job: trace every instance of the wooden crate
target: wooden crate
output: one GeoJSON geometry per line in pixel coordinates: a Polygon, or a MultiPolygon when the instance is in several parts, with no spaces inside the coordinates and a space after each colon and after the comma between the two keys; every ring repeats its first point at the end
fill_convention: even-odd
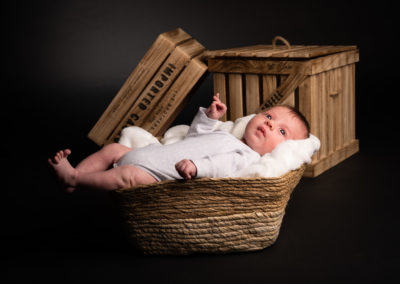
{"type": "Polygon", "coordinates": [[[105,111],[89,133],[88,137],[100,146],[119,140],[121,130],[125,127],[133,125],[139,126],[158,136],[168,128],[183,107],[192,89],[206,71],[208,67],[202,62],[205,49],[202,45],[181,29],[177,29],[159,35],[148,51],[128,78],[105,111]]]}
{"type": "Polygon", "coordinates": [[[222,99],[227,103],[229,111],[225,119],[231,120],[259,111],[275,104],[289,104],[300,110],[306,117],[310,123],[311,133],[319,137],[321,144],[319,152],[314,155],[312,163],[306,169],[305,176],[314,177],[327,170],[355,153],[359,151],[359,143],[355,136],[355,63],[359,61],[359,52],[356,46],[305,46],[299,45],[291,46],[283,38],[275,38],[272,45],[261,45],[205,52],[208,60],[208,71],[213,72],[214,92],[219,92],[222,99]],[[286,45],[276,45],[276,39],[284,41],[286,45]]]}

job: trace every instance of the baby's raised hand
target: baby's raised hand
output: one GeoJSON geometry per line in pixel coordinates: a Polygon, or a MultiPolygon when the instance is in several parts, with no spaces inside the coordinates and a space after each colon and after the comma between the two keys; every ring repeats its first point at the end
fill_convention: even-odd
{"type": "Polygon", "coordinates": [[[185,159],[175,164],[175,167],[179,174],[181,176],[186,179],[190,179],[196,177],[197,173],[197,169],[193,162],[191,160],[185,159]]]}
{"type": "Polygon", "coordinates": [[[218,120],[220,118],[224,115],[227,109],[227,107],[219,98],[219,93],[218,93],[213,97],[214,101],[212,103],[205,112],[205,113],[209,118],[218,120]]]}

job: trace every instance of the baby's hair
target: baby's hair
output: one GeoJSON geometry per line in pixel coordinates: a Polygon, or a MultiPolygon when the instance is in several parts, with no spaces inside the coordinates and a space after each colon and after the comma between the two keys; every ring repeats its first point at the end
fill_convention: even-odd
{"type": "Polygon", "coordinates": [[[297,109],[296,108],[289,105],[274,105],[276,106],[269,107],[267,110],[272,108],[275,107],[279,106],[284,107],[290,110],[291,113],[295,115],[295,117],[297,117],[303,123],[306,128],[306,136],[307,138],[310,137],[310,126],[308,121],[304,115],[297,109]]]}

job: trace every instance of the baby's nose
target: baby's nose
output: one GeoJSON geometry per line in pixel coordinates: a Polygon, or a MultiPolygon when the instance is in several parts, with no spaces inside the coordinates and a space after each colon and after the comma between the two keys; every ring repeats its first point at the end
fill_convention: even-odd
{"type": "Polygon", "coordinates": [[[274,129],[274,122],[271,120],[267,119],[266,122],[265,122],[268,127],[272,130],[274,129]]]}

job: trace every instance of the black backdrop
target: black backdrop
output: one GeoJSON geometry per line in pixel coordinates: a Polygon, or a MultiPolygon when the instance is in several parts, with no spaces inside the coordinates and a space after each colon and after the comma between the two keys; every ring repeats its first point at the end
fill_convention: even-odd
{"type": "MultiPolygon", "coordinates": [[[[364,145],[371,145],[369,133],[379,127],[377,119],[389,122],[395,109],[392,103],[396,96],[392,88],[396,81],[395,62],[398,58],[395,42],[396,36],[394,23],[397,16],[393,5],[384,1],[368,3],[364,1],[246,1],[242,2],[226,1],[102,1],[32,1],[19,3],[8,10],[6,15],[4,48],[5,47],[6,74],[3,95],[10,104],[5,109],[7,134],[7,149],[18,145],[17,149],[24,146],[25,140],[11,139],[22,135],[21,131],[29,137],[35,137],[36,152],[83,142],[86,135],[130,73],[159,34],[180,27],[190,34],[210,50],[265,43],[269,44],[275,35],[282,35],[293,44],[318,45],[357,45],[360,50],[360,61],[357,65],[357,135],[364,145]]],[[[209,77],[194,98],[194,103],[208,104],[212,93],[212,81],[209,77]]],[[[180,122],[190,121],[193,108],[182,114],[180,122]]],[[[383,132],[390,131],[385,122],[383,132]]]]}
{"type": "MultiPolygon", "coordinates": [[[[108,203],[102,194],[84,193],[71,197],[55,190],[55,184],[44,170],[47,157],[60,148],[70,147],[74,153],[71,157],[73,164],[98,147],[87,138],[87,134],[136,65],[159,34],[180,27],[210,50],[258,44],[269,44],[275,35],[282,35],[293,44],[316,45],[358,45],[361,59],[356,68],[357,136],[360,140],[361,152],[395,146],[397,107],[397,70],[398,52],[395,44],[398,34],[394,26],[398,16],[393,1],[257,1],[253,0],[239,1],[180,1],[176,0],[154,1],[96,1],[67,1],[26,1],[5,5],[2,18],[5,71],[2,92],[2,134],[1,159],[5,167],[6,189],[5,234],[13,240],[10,246],[14,251],[10,255],[14,275],[20,264],[16,259],[28,257],[28,261],[35,262],[35,256],[61,258],[68,250],[81,251],[75,247],[95,247],[86,254],[95,253],[97,244],[94,235],[105,231],[91,227],[89,237],[61,249],[70,237],[79,239],[80,230],[85,231],[84,221],[96,219],[99,224],[115,222],[109,215],[108,203]],[[79,219],[86,219],[75,226],[71,223],[79,219]],[[72,233],[65,235],[64,224],[72,233]],[[64,254],[53,253],[60,249],[64,254]],[[63,224],[55,227],[49,224],[63,224]]],[[[189,123],[198,105],[208,105],[212,95],[212,81],[209,75],[175,123],[189,123]]],[[[121,241],[109,231],[113,243],[121,241]]],[[[29,270],[29,265],[25,261],[23,267],[29,270]]],[[[42,274],[36,274],[36,280],[41,278],[42,274]]],[[[118,230],[112,227],[105,230],[118,230]]]]}

